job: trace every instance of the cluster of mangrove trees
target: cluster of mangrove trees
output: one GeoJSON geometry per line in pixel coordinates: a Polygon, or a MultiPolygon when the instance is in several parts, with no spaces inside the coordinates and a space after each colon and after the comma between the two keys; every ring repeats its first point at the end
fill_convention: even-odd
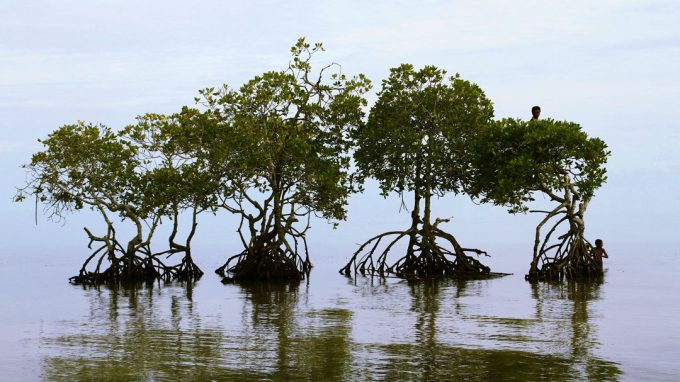
{"type": "Polygon", "coordinates": [[[377,179],[384,196],[397,193],[403,206],[410,199],[411,226],[367,238],[340,272],[409,278],[490,275],[490,269],[477,258],[486,251],[465,247],[441,225],[449,220],[437,217],[432,208],[432,197],[465,195],[478,201],[511,207],[510,212],[525,212],[537,193],[548,195],[555,205],[538,225],[529,276],[530,280],[588,277],[602,274],[590,255],[591,245],[585,238],[584,214],[594,191],[606,181],[604,165],[609,154],[603,140],[588,137],[575,122],[495,120],[493,105],[479,86],[431,65],[418,70],[408,63],[392,69],[368,114],[365,96],[372,84],[364,75],[346,76],[337,63],[312,68],[323,45],[300,40],[291,48],[292,58],[284,70],[262,73],[235,89],[227,85],[200,90],[195,105],[173,114],[147,114],[137,117],[136,123],[116,130],[104,125],[79,121],[59,128],[40,141],[44,147],[25,166],[29,179],[17,192],[16,201],[35,199],[51,219],[59,219],[76,210],[89,209],[101,215],[101,233],[84,227],[91,251],[72,283],[92,283],[149,280],[195,280],[204,273],[194,261],[191,244],[196,233],[200,213],[225,211],[238,217],[237,237],[244,250],[226,258],[216,272],[226,280],[300,280],[312,269],[306,238],[313,215],[335,222],[346,219],[346,204],[351,193],[362,192],[364,180],[377,179]],[[157,248],[159,225],[172,224],[165,245],[157,248]],[[403,240],[406,251],[392,257],[397,243],[403,240]],[[179,226],[190,227],[182,237],[179,226]]]}

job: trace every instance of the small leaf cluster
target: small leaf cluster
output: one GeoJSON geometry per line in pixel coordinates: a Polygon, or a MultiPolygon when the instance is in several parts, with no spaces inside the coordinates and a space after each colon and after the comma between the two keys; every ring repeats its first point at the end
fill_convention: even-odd
{"type": "Polygon", "coordinates": [[[606,181],[606,170],[604,166],[610,153],[605,143],[601,139],[589,137],[577,123],[547,119],[529,122],[515,119],[504,119],[496,122],[476,139],[473,152],[474,153],[470,194],[485,202],[510,206],[512,212],[527,211],[526,204],[534,199],[534,192],[558,193],[568,188],[573,190],[573,196],[580,200],[589,200],[597,189],[606,181]]]}
{"type": "Polygon", "coordinates": [[[367,124],[355,130],[353,136],[356,147],[355,159],[361,178],[372,177],[378,180],[383,193],[411,191],[422,184],[426,177],[432,192],[441,195],[447,192],[461,193],[466,183],[470,146],[474,137],[486,128],[493,117],[493,105],[478,85],[462,79],[458,74],[448,77],[444,70],[429,65],[417,71],[410,63],[391,69],[388,79],[384,80],[377,101],[371,110],[367,124]]]}
{"type": "Polygon", "coordinates": [[[351,78],[341,73],[339,65],[333,63],[314,72],[311,62],[312,56],[323,49],[321,44],[310,45],[301,38],[292,49],[293,57],[288,69],[267,72],[248,81],[236,91],[226,85],[218,89],[210,88],[202,90],[198,101],[207,107],[206,113],[215,126],[220,127],[213,152],[216,159],[221,158],[241,191],[255,189],[263,193],[270,192],[280,193],[281,197],[330,219],[344,219],[349,187],[349,131],[362,124],[363,115],[362,108],[367,103],[362,96],[372,85],[362,74],[351,78]]]}
{"type": "Polygon", "coordinates": [[[131,145],[138,148],[139,167],[138,172],[139,179],[144,188],[140,196],[141,204],[148,209],[154,209],[160,214],[168,214],[177,210],[196,207],[200,210],[210,209],[214,207],[216,195],[222,188],[218,178],[212,175],[210,157],[206,155],[205,144],[212,137],[204,137],[210,132],[209,123],[205,114],[195,108],[183,107],[181,111],[170,115],[148,114],[137,117],[137,123],[126,127],[121,134],[122,138],[131,145]]]}
{"type": "Polygon", "coordinates": [[[36,196],[46,207],[49,216],[60,219],[64,213],[81,209],[86,206],[93,207],[99,204],[107,204],[112,211],[122,212],[124,205],[138,202],[141,194],[136,174],[139,163],[137,147],[120,139],[120,134],[101,124],[94,124],[78,121],[77,123],[63,126],[50,134],[46,139],[39,141],[44,145],[44,150],[34,154],[30,163],[24,166],[29,174],[29,183],[17,193],[17,199],[21,200],[28,194],[36,196]]]}

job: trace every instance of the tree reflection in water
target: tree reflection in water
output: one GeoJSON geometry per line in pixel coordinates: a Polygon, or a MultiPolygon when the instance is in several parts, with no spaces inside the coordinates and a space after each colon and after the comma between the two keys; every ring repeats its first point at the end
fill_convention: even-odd
{"type": "MultiPolygon", "coordinates": [[[[258,351],[252,355],[261,362],[252,366],[266,371],[272,380],[285,380],[342,381],[350,379],[351,355],[350,337],[352,316],[351,311],[342,309],[309,310],[299,307],[299,286],[288,284],[255,284],[242,288],[246,296],[246,301],[250,301],[252,324],[246,327],[250,334],[257,337],[258,351]],[[262,356],[271,353],[269,357],[262,356]]],[[[303,296],[309,296],[306,291],[303,296]]]]}
{"type": "Polygon", "coordinates": [[[41,351],[46,353],[43,364],[43,377],[48,380],[203,381],[293,380],[334,381],[357,380],[406,380],[427,381],[450,380],[617,380],[621,373],[617,364],[596,357],[597,330],[594,326],[589,304],[599,299],[599,284],[576,283],[562,284],[519,284],[531,293],[530,306],[504,314],[507,301],[489,298],[486,294],[493,288],[489,281],[424,280],[416,282],[356,283],[345,301],[359,304],[350,310],[339,308],[343,304],[331,303],[328,309],[311,300],[308,285],[263,284],[226,286],[217,292],[237,298],[221,308],[209,305],[209,314],[194,301],[192,284],[144,288],[90,289],[85,292],[91,306],[87,318],[65,323],[62,331],[70,334],[42,339],[41,351]],[[238,310],[225,319],[221,316],[227,309],[238,310]]]}
{"type": "MultiPolygon", "coordinates": [[[[443,319],[467,320],[472,319],[480,321],[480,317],[471,317],[464,314],[458,299],[465,291],[467,281],[441,281],[427,280],[408,283],[412,299],[412,310],[417,316],[414,330],[416,334],[415,342],[384,345],[371,345],[374,359],[369,361],[374,378],[388,380],[409,380],[428,381],[451,380],[547,380],[556,381],[593,380],[597,381],[618,380],[621,372],[616,363],[599,359],[592,354],[597,343],[588,318],[588,302],[598,299],[598,284],[572,283],[565,285],[537,284],[532,287],[538,318],[522,323],[522,336],[513,340],[520,342],[529,342],[533,340],[525,337],[532,330],[531,326],[539,326],[534,335],[543,336],[535,341],[546,340],[551,348],[556,344],[568,344],[567,352],[538,352],[497,348],[487,349],[477,346],[452,346],[442,342],[441,337],[446,336],[438,325],[441,305],[453,305],[454,314],[443,319]],[[545,331],[546,327],[541,323],[545,320],[562,323],[571,322],[570,326],[548,326],[552,331],[545,331]],[[444,300],[440,292],[443,286],[447,289],[455,288],[454,301],[450,301],[450,294],[444,300]],[[565,310],[564,298],[573,303],[571,311],[565,310]],[[545,308],[552,303],[556,306],[545,308]],[[551,312],[543,317],[545,311],[551,312]]],[[[516,319],[498,318],[502,325],[507,325],[516,319]]]]}
{"type": "Polygon", "coordinates": [[[90,316],[88,322],[78,329],[76,334],[43,340],[44,345],[52,350],[53,355],[44,358],[43,375],[45,379],[62,381],[89,380],[121,381],[172,380],[208,380],[216,374],[237,375],[235,371],[224,369],[221,362],[222,344],[225,339],[220,329],[203,326],[200,316],[194,313],[194,305],[192,297],[193,284],[185,284],[179,287],[153,288],[155,287],[109,288],[104,287],[89,289],[88,294],[90,301],[90,316]]]}
{"type": "Polygon", "coordinates": [[[350,350],[351,312],[339,309],[316,310],[301,314],[297,312],[297,286],[273,285],[241,286],[245,298],[244,313],[252,320],[243,328],[244,332],[241,336],[226,335],[222,327],[206,325],[194,308],[191,283],[180,287],[112,289],[104,288],[89,290],[90,310],[87,324],[67,328],[78,334],[42,339],[43,345],[50,354],[43,361],[43,377],[48,380],[67,381],[85,380],[158,381],[174,381],[323,380],[346,380],[350,366],[350,350]]]}
{"type": "Polygon", "coordinates": [[[590,319],[589,308],[590,303],[600,299],[600,287],[603,279],[587,281],[571,281],[567,283],[532,283],[532,296],[535,300],[537,315],[549,320],[554,314],[550,306],[557,301],[570,301],[571,311],[557,312],[565,316],[569,314],[570,330],[564,328],[553,335],[563,338],[564,342],[570,344],[570,351],[571,365],[570,375],[573,379],[584,380],[616,380],[621,376],[621,371],[616,363],[599,359],[592,353],[600,345],[597,341],[597,334],[590,319]]]}

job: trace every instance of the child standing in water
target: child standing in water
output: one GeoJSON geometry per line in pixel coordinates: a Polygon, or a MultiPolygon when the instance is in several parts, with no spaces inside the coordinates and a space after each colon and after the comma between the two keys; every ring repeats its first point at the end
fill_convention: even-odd
{"type": "Polygon", "coordinates": [[[603,258],[608,258],[608,255],[606,251],[603,247],[603,241],[600,239],[596,239],[595,242],[595,246],[596,247],[592,248],[591,253],[595,262],[598,267],[598,268],[601,272],[603,269],[603,258]]]}

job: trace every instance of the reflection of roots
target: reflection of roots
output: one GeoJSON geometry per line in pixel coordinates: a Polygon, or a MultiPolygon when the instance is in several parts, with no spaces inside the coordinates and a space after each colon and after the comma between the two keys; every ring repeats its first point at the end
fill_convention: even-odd
{"type": "MultiPolygon", "coordinates": [[[[277,242],[273,242],[258,249],[252,248],[246,249],[240,253],[229,258],[225,264],[214,271],[223,277],[223,282],[236,281],[253,281],[257,280],[280,281],[300,280],[309,274],[312,266],[308,256],[303,259],[296,251],[290,250],[285,246],[281,245],[277,242]]],[[[305,244],[305,253],[307,252],[305,244]]]]}
{"type": "Polygon", "coordinates": [[[564,279],[571,280],[600,278],[603,274],[602,263],[594,258],[591,253],[591,245],[584,239],[577,235],[567,233],[559,238],[559,243],[547,246],[547,237],[543,244],[539,253],[540,267],[536,266],[526,275],[526,279],[531,281],[544,280],[558,281],[564,279]]]}
{"type": "Polygon", "coordinates": [[[486,252],[476,249],[462,248],[453,236],[433,226],[428,233],[414,228],[404,231],[393,231],[384,233],[374,237],[363,244],[354,254],[350,260],[339,272],[349,276],[354,273],[384,276],[390,274],[404,278],[416,278],[446,276],[467,276],[486,275],[490,274],[490,269],[475,258],[463,254],[468,251],[486,255],[486,252]],[[395,244],[404,238],[409,238],[409,245],[406,255],[400,258],[390,266],[387,260],[388,254],[395,244]],[[453,252],[436,243],[437,238],[442,239],[453,246],[453,252]],[[391,239],[382,252],[378,252],[380,242],[389,237],[391,239]]]}

